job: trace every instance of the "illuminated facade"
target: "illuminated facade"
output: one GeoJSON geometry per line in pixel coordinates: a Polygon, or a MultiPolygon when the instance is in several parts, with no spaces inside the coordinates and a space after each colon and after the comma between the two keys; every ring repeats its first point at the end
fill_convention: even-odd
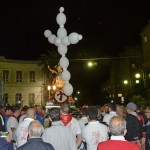
{"type": "Polygon", "coordinates": [[[12,105],[20,102],[24,105],[30,105],[41,104],[46,102],[46,98],[47,92],[45,89],[46,86],[44,85],[47,85],[49,80],[45,73],[41,71],[41,67],[38,64],[40,63],[37,61],[31,61],[15,60],[5,59],[4,57],[0,57],[0,79],[1,83],[0,90],[1,102],[7,102],[12,105]]]}

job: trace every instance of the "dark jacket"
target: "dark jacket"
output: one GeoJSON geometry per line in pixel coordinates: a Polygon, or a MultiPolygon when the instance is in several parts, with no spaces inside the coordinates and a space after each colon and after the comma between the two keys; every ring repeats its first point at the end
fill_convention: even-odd
{"type": "Polygon", "coordinates": [[[125,119],[127,123],[126,127],[127,131],[127,134],[125,135],[125,139],[129,141],[134,141],[138,140],[142,138],[143,128],[142,122],[135,116],[131,114],[128,114],[125,119]]]}
{"type": "Polygon", "coordinates": [[[5,138],[1,138],[0,136],[0,150],[14,150],[13,147],[13,143],[9,142],[7,142],[5,138]]]}
{"type": "Polygon", "coordinates": [[[51,144],[47,143],[46,143],[40,138],[32,138],[28,139],[27,143],[23,145],[16,149],[19,150],[55,150],[53,146],[51,144]]]}

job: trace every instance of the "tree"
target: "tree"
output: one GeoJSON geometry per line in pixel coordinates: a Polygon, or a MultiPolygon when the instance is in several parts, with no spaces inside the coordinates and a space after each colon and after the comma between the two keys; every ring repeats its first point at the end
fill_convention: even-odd
{"type": "Polygon", "coordinates": [[[43,67],[42,68],[42,70],[45,74],[46,72],[46,74],[50,79],[52,82],[52,73],[49,71],[48,66],[48,64],[51,68],[55,68],[53,67],[58,64],[59,60],[59,56],[60,56],[58,52],[54,49],[50,50],[52,51],[48,51],[48,54],[41,54],[39,66],[43,67]]]}

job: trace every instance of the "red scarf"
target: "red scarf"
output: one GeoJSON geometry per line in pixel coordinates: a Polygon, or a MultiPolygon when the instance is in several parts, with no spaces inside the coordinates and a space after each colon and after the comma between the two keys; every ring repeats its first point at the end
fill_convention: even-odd
{"type": "Polygon", "coordinates": [[[18,118],[14,115],[16,114],[11,114],[10,117],[13,117],[17,119],[18,118]]]}
{"type": "Polygon", "coordinates": [[[69,114],[62,114],[61,116],[61,120],[65,126],[72,120],[72,116],[69,114]]]}

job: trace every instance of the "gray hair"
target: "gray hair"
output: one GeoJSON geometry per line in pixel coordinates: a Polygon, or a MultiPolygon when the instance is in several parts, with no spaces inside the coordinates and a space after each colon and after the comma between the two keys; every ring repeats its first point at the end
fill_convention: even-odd
{"type": "Polygon", "coordinates": [[[126,130],[126,121],[122,118],[118,116],[113,116],[115,117],[112,117],[109,124],[109,128],[112,135],[117,136],[124,135],[124,131],[126,130]]]}
{"type": "Polygon", "coordinates": [[[42,134],[44,130],[44,128],[41,123],[37,120],[34,120],[33,122],[32,120],[28,127],[29,132],[31,132],[31,137],[40,137],[42,134]]]}
{"type": "Polygon", "coordinates": [[[35,119],[36,112],[34,108],[29,108],[26,113],[26,117],[28,118],[32,118],[35,119]]]}

